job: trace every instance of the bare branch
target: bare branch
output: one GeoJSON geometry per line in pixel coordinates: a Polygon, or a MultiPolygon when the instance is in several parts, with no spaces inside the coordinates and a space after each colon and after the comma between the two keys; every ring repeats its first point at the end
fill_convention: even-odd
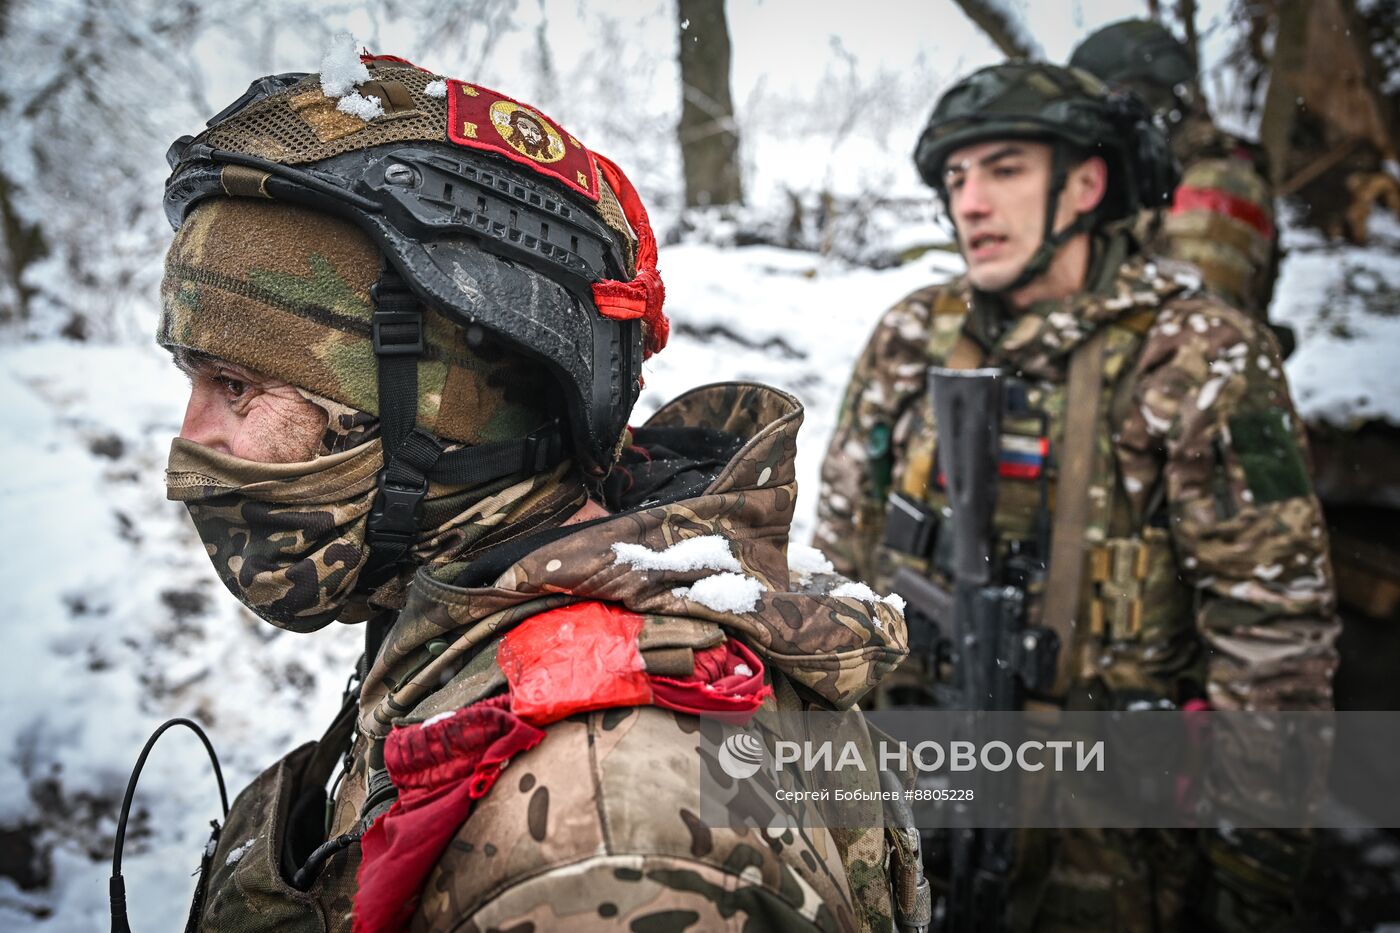
{"type": "Polygon", "coordinates": [[[1041,59],[1045,56],[1039,45],[1019,21],[1015,20],[1011,13],[1002,3],[991,0],[955,0],[959,7],[994,43],[1008,58],[1041,59]]]}

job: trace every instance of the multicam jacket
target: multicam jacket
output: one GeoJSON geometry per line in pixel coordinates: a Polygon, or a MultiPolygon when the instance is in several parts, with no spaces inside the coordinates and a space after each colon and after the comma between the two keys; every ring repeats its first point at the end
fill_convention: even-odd
{"type": "MultiPolygon", "coordinates": [[[[1030,406],[1048,416],[1045,463],[1052,512],[1056,455],[1064,427],[1065,381],[1071,352],[1101,329],[1107,330],[1097,460],[1089,501],[1085,579],[1071,651],[1076,688],[1095,704],[1114,703],[1114,695],[1153,695],[1179,702],[1204,696],[1217,709],[1328,709],[1338,629],[1323,520],[1308,477],[1305,430],[1293,409],[1273,336],[1245,315],[1201,294],[1184,270],[1139,257],[1102,263],[1095,288],[1062,300],[1039,303],[1009,323],[962,279],[917,291],[886,312],[857,362],[823,466],[816,542],[841,573],[885,587],[901,563],[938,577],[937,560],[911,558],[882,544],[891,493],[939,508],[944,504],[936,477],[931,406],[925,389],[926,367],[945,360],[961,336],[980,346],[986,361],[1023,379],[1030,406]]],[[[1027,537],[1038,497],[1035,484],[1002,477],[996,523],[1002,539],[1027,537]]],[[[1031,439],[1034,452],[1041,434],[1008,421],[1002,448],[1031,439]]]]}
{"type": "MultiPolygon", "coordinates": [[[[773,690],[754,720],[763,729],[779,710],[850,707],[903,659],[907,651],[902,613],[887,602],[824,595],[831,584],[790,578],[786,550],[796,490],[794,460],[802,406],[790,396],[763,386],[728,384],[694,390],[661,409],[646,425],[655,429],[701,428],[733,439],[737,451],[684,499],[654,502],[587,525],[532,550],[485,585],[462,585],[463,565],[418,574],[352,709],[359,735],[334,802],[329,838],[351,831],[382,781],[385,739],[397,730],[428,731],[446,714],[501,695],[508,682],[498,655],[504,633],[545,609],[578,600],[606,601],[644,618],[638,642],[645,667],[669,667],[724,639],[740,639],[763,661],[773,690]],[[639,546],[653,553],[699,536],[721,536],[744,577],[757,583],[752,608],[714,609],[687,589],[714,570],[643,569],[623,559],[613,545],[639,546]]],[[[464,821],[425,878],[409,928],[415,931],[539,930],[564,928],[849,930],[889,927],[890,904],[882,830],[732,830],[700,822],[699,719],[654,706],[627,706],[575,715],[546,727],[542,742],[517,755],[464,821]]],[[[228,861],[250,831],[227,830],[212,860],[205,929],[247,929],[246,916],[274,917],[287,929],[349,929],[359,848],[332,857],[310,893],[291,892],[274,877],[277,847],[266,840],[289,820],[276,814],[247,838],[247,856],[228,861]],[[263,877],[255,882],[233,877],[246,862],[263,877]],[[294,906],[305,921],[288,922],[294,906]]],[[[289,794],[265,775],[249,792],[251,808],[283,813],[289,794]]]]}

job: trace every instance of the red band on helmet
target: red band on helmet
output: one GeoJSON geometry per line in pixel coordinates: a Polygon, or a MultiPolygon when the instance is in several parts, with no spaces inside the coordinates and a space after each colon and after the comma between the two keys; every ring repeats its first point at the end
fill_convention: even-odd
{"type": "Polygon", "coordinates": [[[628,282],[605,280],[593,284],[592,289],[596,306],[603,316],[618,320],[641,319],[646,327],[645,356],[649,357],[665,347],[669,336],[669,320],[662,311],[665,297],[664,284],[657,270],[657,245],[644,205],[629,179],[614,162],[596,153],[592,153],[598,168],[617,197],[624,214],[638,239],[635,277],[628,282]]]}
{"type": "Polygon", "coordinates": [[[1247,224],[1266,238],[1272,238],[1274,234],[1274,225],[1263,209],[1257,204],[1219,189],[1184,186],[1177,187],[1170,212],[1175,214],[1198,210],[1224,215],[1247,224]]]}
{"type": "Polygon", "coordinates": [[[504,95],[484,87],[456,80],[447,80],[448,138],[456,144],[497,154],[555,180],[593,202],[598,201],[597,172],[589,151],[575,138],[547,116],[504,95]]]}

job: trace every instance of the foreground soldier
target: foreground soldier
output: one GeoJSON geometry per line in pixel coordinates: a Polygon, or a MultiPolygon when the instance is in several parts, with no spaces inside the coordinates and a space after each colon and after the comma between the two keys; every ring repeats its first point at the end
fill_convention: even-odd
{"type": "MultiPolygon", "coordinates": [[[[816,542],[842,573],[886,587],[901,567],[947,585],[950,530],[924,374],[931,363],[957,369],[997,366],[1007,375],[993,555],[1047,565],[1028,580],[1029,618],[1061,636],[1055,686],[1040,698],[1076,709],[1123,709],[1143,702],[1229,710],[1328,709],[1337,633],[1324,527],[1309,481],[1303,427],[1293,412],[1273,336],[1247,316],[1204,295],[1188,278],[1141,254],[1128,230],[1138,209],[1161,202],[1173,185],[1165,146],[1141,110],[1112,97],[1086,72],[1038,64],[1006,64],[974,73],[943,95],[917,147],[917,168],[947,206],[969,271],[963,278],[916,292],[886,312],[857,363],[823,468],[816,542]]],[[[1028,835],[1008,912],[1014,929],[1173,929],[1184,920],[1183,888],[1203,846],[1212,877],[1196,906],[1210,925],[1250,930],[1286,914],[1305,860],[1297,839],[1286,834],[1072,833],[1028,835]]],[[[880,689],[885,703],[927,704],[930,671],[911,661],[880,689]]]]}
{"type": "Polygon", "coordinates": [[[434,77],[396,58],[342,61],[339,73],[264,77],[203,133],[175,144],[165,204],[178,233],[167,260],[160,339],[191,377],[191,401],[167,471],[170,496],[186,503],[223,583],[258,616],[295,633],[363,621],[367,645],[357,684],[324,737],[277,762],[240,795],[203,872],[197,926],[206,930],[349,930],[583,929],[888,929],[890,904],[881,831],[741,831],[707,827],[699,819],[699,716],[763,724],[779,709],[847,708],[905,656],[903,618],[887,604],[790,591],[786,553],[801,406],[789,395],[757,385],[720,385],[688,392],[630,434],[625,423],[640,387],[640,361],[667,341],[654,241],[642,205],[621,171],[535,111],[482,87],[434,77]],[[344,768],[328,798],[324,787],[338,763],[344,768]]]}
{"type": "Polygon", "coordinates": [[[1072,53],[1069,64],[1092,73],[1113,88],[1131,91],[1146,101],[1169,133],[1173,152],[1182,169],[1182,176],[1164,220],[1153,210],[1139,228],[1150,236],[1149,252],[1190,262],[1197,268],[1206,287],[1233,305],[1264,321],[1278,273],[1279,248],[1267,158],[1262,148],[1218,129],[1198,88],[1198,77],[1188,49],[1164,26],[1153,21],[1133,19],[1110,24],[1089,36],[1072,53]]]}

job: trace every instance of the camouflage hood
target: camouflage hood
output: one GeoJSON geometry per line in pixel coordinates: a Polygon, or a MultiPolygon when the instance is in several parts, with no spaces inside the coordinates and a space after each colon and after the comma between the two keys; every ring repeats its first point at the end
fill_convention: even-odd
{"type": "Polygon", "coordinates": [[[533,550],[486,585],[459,586],[462,565],[422,571],[413,581],[407,605],[392,628],[360,695],[360,727],[368,737],[383,739],[395,719],[420,720],[477,701],[506,684],[495,662],[495,640],[518,621],[563,603],[587,599],[617,603],[646,618],[640,641],[643,650],[712,645],[723,635],[741,635],[769,665],[836,708],[850,707],[908,654],[902,609],[865,588],[825,575],[809,576],[789,571],[789,528],[796,496],[794,457],[803,408],[793,396],[755,384],[722,384],[694,390],[662,408],[645,427],[708,430],[736,437],[740,446],[698,495],[645,505],[588,525],[533,550]],[[703,538],[690,549],[710,555],[690,561],[668,559],[667,548],[703,538]]]}

